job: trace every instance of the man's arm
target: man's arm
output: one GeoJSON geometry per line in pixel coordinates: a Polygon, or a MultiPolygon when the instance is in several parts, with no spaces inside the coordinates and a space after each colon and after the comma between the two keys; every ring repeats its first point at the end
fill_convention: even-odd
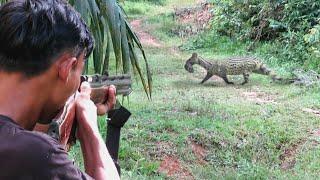
{"type": "MultiPolygon", "coordinates": [[[[90,100],[90,96],[91,90],[90,86],[87,82],[83,82],[81,86],[79,95],[76,100],[76,114],[77,124],[78,130],[77,135],[80,142],[84,158],[85,168],[86,172],[91,176],[96,179],[120,179],[115,166],[112,159],[100,134],[97,123],[97,108],[95,104],[90,100]]],[[[112,85],[107,91],[108,95],[108,99],[105,104],[101,104],[98,108],[100,112],[98,112],[100,115],[101,111],[106,112],[114,106],[116,100],[115,93],[115,89],[112,85]]]]}

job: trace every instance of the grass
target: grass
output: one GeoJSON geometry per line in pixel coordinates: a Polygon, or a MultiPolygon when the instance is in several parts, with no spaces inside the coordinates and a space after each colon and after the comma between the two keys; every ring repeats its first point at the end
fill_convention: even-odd
{"type": "MultiPolygon", "coordinates": [[[[216,37],[216,43],[203,47],[196,47],[196,49],[181,51],[177,50],[177,46],[190,46],[190,40],[182,39],[171,35],[168,30],[175,25],[170,15],[175,5],[186,3],[186,6],[195,1],[182,1],[171,0],[164,6],[158,6],[129,2],[142,9],[151,9],[147,11],[143,10],[141,14],[135,14],[130,18],[144,18],[143,28],[159,40],[163,46],[158,48],[148,46],[144,47],[153,70],[154,90],[152,101],[148,101],[139,83],[134,83],[134,90],[125,106],[133,112],[132,117],[122,130],[120,158],[123,179],[166,179],[167,175],[158,171],[164,157],[174,157],[179,160],[181,168],[187,171],[196,179],[317,179],[320,174],[320,159],[319,137],[312,135],[312,131],[319,128],[319,117],[311,113],[303,112],[304,108],[320,109],[320,96],[318,88],[308,88],[291,85],[283,85],[271,83],[267,76],[252,75],[249,84],[243,86],[239,85],[229,86],[218,80],[211,79],[203,85],[198,84],[204,76],[204,72],[201,68],[197,67],[194,74],[187,73],[183,68],[185,60],[195,51],[207,58],[217,58],[245,54],[245,45],[226,39],[216,37]],[[283,160],[279,157],[291,150],[296,152],[286,158],[293,158],[295,162],[292,168],[282,169],[283,160]],[[201,145],[206,152],[203,158],[205,162],[201,163],[191,146],[192,142],[201,145]]],[[[275,60],[263,59],[281,74],[285,74],[295,64],[279,64],[275,60]]],[[[72,156],[81,167],[83,162],[80,158],[79,146],[75,146],[72,152],[72,156]]],[[[101,131],[105,134],[105,122],[101,119],[101,131]]],[[[239,84],[241,79],[233,78],[239,84]]],[[[178,175],[170,178],[182,178],[178,175]]],[[[264,51],[263,44],[260,50],[264,51]]]]}

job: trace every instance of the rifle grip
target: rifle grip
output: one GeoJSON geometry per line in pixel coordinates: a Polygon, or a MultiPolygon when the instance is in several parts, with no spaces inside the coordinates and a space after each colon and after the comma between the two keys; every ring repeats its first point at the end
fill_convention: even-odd
{"type": "Polygon", "coordinates": [[[100,103],[104,103],[107,99],[107,93],[106,93],[108,89],[106,88],[108,87],[102,87],[100,88],[91,88],[91,91],[90,98],[95,104],[100,103]]]}

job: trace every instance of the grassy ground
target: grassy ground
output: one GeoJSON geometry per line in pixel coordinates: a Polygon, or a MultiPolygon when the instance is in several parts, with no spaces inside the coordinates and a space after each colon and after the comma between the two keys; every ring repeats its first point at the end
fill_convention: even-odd
{"type": "MultiPolygon", "coordinates": [[[[126,2],[125,8],[129,12],[130,18],[143,20],[140,28],[152,35],[160,45],[156,47],[146,44],[145,48],[154,76],[153,97],[152,101],[148,101],[139,83],[134,84],[134,91],[125,106],[131,110],[133,115],[122,131],[120,158],[123,179],[222,179],[317,179],[320,174],[320,136],[316,133],[319,128],[319,115],[310,111],[320,109],[320,96],[318,88],[308,88],[291,85],[282,85],[271,83],[267,76],[252,75],[249,84],[243,86],[239,85],[227,85],[217,78],[213,78],[203,85],[198,84],[206,73],[198,66],[194,74],[187,73],[183,67],[185,60],[191,56],[191,51],[178,51],[178,46],[188,44],[185,39],[181,39],[170,34],[168,30],[175,24],[170,15],[174,7],[182,4],[189,5],[194,1],[183,1],[171,0],[164,6],[156,6],[151,4],[126,2]]],[[[216,46],[193,50],[207,58],[218,58],[244,53],[245,49],[244,45],[233,42],[218,39],[216,46]]],[[[77,145],[71,155],[81,164],[79,157],[79,148],[77,145]]],[[[281,73],[285,74],[286,69],[272,62],[273,68],[281,73]]],[[[243,80],[235,77],[234,81],[239,83],[243,80]]],[[[101,128],[105,124],[101,121],[101,128]]]]}

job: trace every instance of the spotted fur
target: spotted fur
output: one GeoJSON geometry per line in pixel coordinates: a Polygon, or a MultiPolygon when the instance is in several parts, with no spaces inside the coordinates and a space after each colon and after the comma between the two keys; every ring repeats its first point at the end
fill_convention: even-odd
{"type": "Polygon", "coordinates": [[[185,68],[188,72],[193,73],[193,64],[197,64],[206,69],[207,70],[207,74],[201,83],[205,82],[214,75],[221,77],[226,83],[231,84],[235,84],[227,79],[227,75],[243,75],[244,79],[242,85],[248,83],[249,77],[251,73],[255,73],[270,76],[274,81],[282,78],[278,78],[274,72],[267,68],[265,64],[261,63],[257,58],[253,57],[240,57],[228,58],[223,60],[217,61],[219,60],[213,61],[207,61],[198,56],[197,53],[193,53],[191,58],[186,61],[185,68]]]}

